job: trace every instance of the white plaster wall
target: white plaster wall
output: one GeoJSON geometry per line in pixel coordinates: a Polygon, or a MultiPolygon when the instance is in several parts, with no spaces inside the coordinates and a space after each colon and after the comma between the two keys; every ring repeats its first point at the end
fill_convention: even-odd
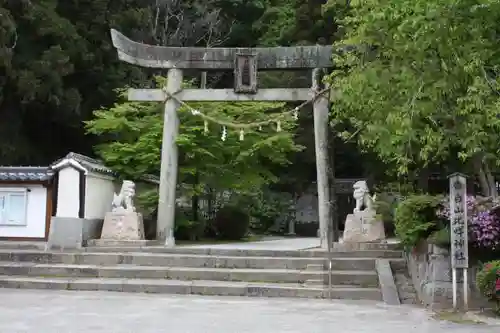
{"type": "Polygon", "coordinates": [[[104,219],[106,213],[111,211],[112,202],[115,191],[114,178],[96,173],[88,173],[86,178],[85,205],[85,218],[92,219],[104,219]]]}
{"type": "Polygon", "coordinates": [[[41,238],[45,237],[46,218],[47,196],[47,189],[41,185],[11,186],[0,185],[0,188],[4,189],[15,188],[26,188],[32,190],[27,193],[27,226],[0,226],[0,237],[24,237],[41,238]]]}
{"type": "Polygon", "coordinates": [[[79,206],[79,171],[71,167],[66,167],[59,170],[58,178],[57,207],[56,216],[63,217],[78,218],[79,206]]]}

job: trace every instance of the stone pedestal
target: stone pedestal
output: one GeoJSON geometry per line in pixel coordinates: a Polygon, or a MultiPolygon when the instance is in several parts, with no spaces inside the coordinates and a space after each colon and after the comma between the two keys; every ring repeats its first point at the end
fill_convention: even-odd
{"type": "Polygon", "coordinates": [[[130,241],[135,240],[144,240],[144,231],[142,215],[140,213],[123,211],[116,211],[114,212],[110,212],[106,214],[101,235],[101,239],[112,240],[126,240],[130,241]]]}
{"type": "MultiPolygon", "coordinates": [[[[451,272],[451,260],[449,250],[430,244],[422,243],[412,251],[406,254],[406,261],[411,278],[419,299],[426,306],[432,306],[433,309],[443,309],[452,307],[453,291],[451,272]]],[[[476,267],[470,267],[468,280],[469,284],[469,308],[487,307],[488,303],[475,288],[475,283],[476,267]]],[[[461,307],[463,303],[463,285],[462,272],[459,271],[457,282],[458,282],[458,305],[461,307]]]]}
{"type": "Polygon", "coordinates": [[[347,215],[344,230],[342,241],[346,243],[379,242],[385,240],[385,231],[383,222],[374,210],[366,209],[362,211],[347,215]]]}

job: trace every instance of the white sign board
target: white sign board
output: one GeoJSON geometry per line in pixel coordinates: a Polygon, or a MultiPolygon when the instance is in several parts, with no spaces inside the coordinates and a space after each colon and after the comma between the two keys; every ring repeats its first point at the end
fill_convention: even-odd
{"type": "Polygon", "coordinates": [[[467,189],[465,176],[458,173],[450,175],[450,220],[451,242],[451,261],[453,269],[460,268],[468,268],[469,265],[468,261],[468,239],[467,216],[467,210],[466,197],[467,189]]]}

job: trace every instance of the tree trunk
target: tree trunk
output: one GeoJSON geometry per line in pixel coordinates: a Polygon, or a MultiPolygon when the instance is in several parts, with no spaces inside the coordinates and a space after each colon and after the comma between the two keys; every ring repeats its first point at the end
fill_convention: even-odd
{"type": "Polygon", "coordinates": [[[487,164],[483,161],[482,156],[478,155],[473,160],[474,170],[478,177],[481,189],[482,194],[487,197],[492,197],[496,198],[498,195],[494,178],[487,164]]]}
{"type": "Polygon", "coordinates": [[[429,191],[429,181],[430,171],[428,167],[422,167],[422,168],[418,173],[418,181],[417,181],[419,189],[420,189],[424,192],[422,193],[428,193],[429,191]]]}
{"type": "MultiPolygon", "coordinates": [[[[192,195],[192,215],[193,221],[198,221],[199,219],[199,196],[196,194],[192,195]]],[[[193,184],[193,188],[194,192],[196,193],[197,190],[196,188],[199,183],[199,174],[197,171],[194,176],[193,184]]]]}
{"type": "Polygon", "coordinates": [[[497,191],[496,182],[492,173],[487,163],[485,162],[483,162],[483,167],[486,177],[490,191],[490,196],[494,198],[497,198],[498,194],[497,191]]]}

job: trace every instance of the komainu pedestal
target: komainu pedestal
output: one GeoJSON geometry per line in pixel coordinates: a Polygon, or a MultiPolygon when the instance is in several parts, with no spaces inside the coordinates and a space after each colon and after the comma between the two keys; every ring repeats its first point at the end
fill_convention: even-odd
{"type": "Polygon", "coordinates": [[[104,221],[101,237],[101,239],[112,240],[144,240],[144,232],[142,215],[136,212],[122,211],[114,211],[106,214],[104,221]]]}
{"type": "Polygon", "coordinates": [[[132,181],[124,180],[119,194],[115,194],[112,204],[112,211],[107,213],[104,220],[101,236],[101,240],[106,240],[135,241],[144,239],[144,231],[142,215],[136,212],[133,202],[133,198],[135,195],[135,185],[132,181]]]}
{"type": "Polygon", "coordinates": [[[368,187],[365,181],[357,181],[353,187],[354,189],[353,196],[356,201],[356,205],[352,214],[347,215],[342,240],[345,243],[381,242],[386,239],[384,224],[380,216],[376,212],[374,208],[374,198],[369,195],[368,187]]]}
{"type": "Polygon", "coordinates": [[[374,210],[364,210],[362,211],[347,215],[345,223],[344,233],[342,240],[346,243],[350,242],[354,243],[369,242],[379,242],[386,239],[383,221],[379,217],[374,210]]]}

